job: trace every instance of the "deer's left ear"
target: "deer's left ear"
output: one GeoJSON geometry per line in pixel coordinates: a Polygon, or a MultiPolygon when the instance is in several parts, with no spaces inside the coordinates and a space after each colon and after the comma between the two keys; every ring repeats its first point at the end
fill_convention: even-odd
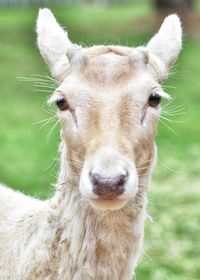
{"type": "Polygon", "coordinates": [[[37,21],[36,32],[37,30],[37,42],[40,52],[44,59],[47,63],[50,69],[52,74],[57,80],[62,81],[64,78],[66,72],[69,68],[69,62],[68,58],[66,54],[72,46],[72,44],[68,38],[67,32],[58,24],[55,18],[49,9],[43,8],[45,9],[40,9],[37,21]]]}
{"type": "Polygon", "coordinates": [[[147,48],[150,54],[154,55],[158,58],[159,58],[166,68],[166,70],[170,70],[169,69],[175,62],[181,49],[182,45],[182,32],[181,23],[179,17],[176,15],[171,15],[167,17],[166,17],[163,23],[160,28],[159,32],[151,39],[147,45],[147,48]]]}

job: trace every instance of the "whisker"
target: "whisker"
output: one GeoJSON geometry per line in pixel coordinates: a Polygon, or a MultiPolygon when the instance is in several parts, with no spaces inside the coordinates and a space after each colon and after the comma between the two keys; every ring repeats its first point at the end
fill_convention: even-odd
{"type": "Polygon", "coordinates": [[[56,165],[58,160],[59,162],[59,156],[57,155],[51,162],[44,170],[45,172],[49,170],[50,169],[52,165],[56,163],[56,165]]]}
{"type": "Polygon", "coordinates": [[[72,164],[78,167],[82,168],[84,164],[83,162],[74,160],[72,161],[71,159],[67,158],[67,161],[72,164]]]}
{"type": "Polygon", "coordinates": [[[52,119],[56,118],[56,116],[52,116],[52,117],[36,122],[32,123],[35,125],[48,121],[52,119]]]}
{"type": "Polygon", "coordinates": [[[171,123],[179,123],[182,121],[174,120],[170,119],[161,115],[160,114],[160,118],[161,118],[171,123]]]}
{"type": "Polygon", "coordinates": [[[45,74],[46,75],[38,74],[34,74],[34,76],[43,78],[44,79],[49,80],[57,84],[60,84],[60,82],[50,76],[45,74]]]}
{"type": "Polygon", "coordinates": [[[163,106],[161,107],[169,107],[169,106],[171,107],[167,110],[169,110],[173,108],[178,108],[183,107],[184,109],[184,105],[183,104],[177,105],[170,105],[174,100],[173,99],[168,102],[163,106]]]}
{"type": "Polygon", "coordinates": [[[161,113],[167,114],[165,113],[169,114],[184,113],[185,107],[179,107],[178,109],[178,105],[176,108],[166,108],[163,110],[162,108],[161,113]]]}
{"type": "Polygon", "coordinates": [[[161,165],[167,169],[168,170],[176,174],[184,174],[184,172],[173,170],[173,169],[169,167],[163,162],[158,158],[158,160],[161,164],[161,165]]]}
{"type": "Polygon", "coordinates": [[[169,126],[163,121],[160,119],[160,122],[165,126],[173,133],[176,135],[178,135],[178,133],[176,132],[169,126]]]}
{"type": "Polygon", "coordinates": [[[48,84],[50,83],[51,85],[55,85],[55,81],[54,83],[53,81],[39,78],[27,77],[17,77],[18,80],[24,82],[31,82],[44,84],[48,84]]]}
{"type": "Polygon", "coordinates": [[[172,99],[168,99],[166,103],[162,106],[164,108],[170,106],[175,100],[175,98],[170,98],[172,99]]]}
{"type": "Polygon", "coordinates": [[[185,114],[187,112],[180,112],[182,111],[178,112],[173,113],[172,111],[172,113],[165,111],[167,112],[163,111],[162,110],[161,115],[172,116],[176,116],[185,114]]]}
{"type": "Polygon", "coordinates": [[[32,91],[38,92],[49,93],[50,95],[51,91],[51,90],[37,89],[37,88],[32,91]]]}
{"type": "Polygon", "coordinates": [[[162,85],[162,88],[167,88],[176,89],[176,87],[174,86],[166,85],[162,85]]]}
{"type": "Polygon", "coordinates": [[[140,166],[153,161],[154,159],[155,158],[148,160],[143,162],[139,164],[136,164],[136,168],[140,167],[140,166]]]}
{"type": "Polygon", "coordinates": [[[56,88],[59,84],[56,80],[46,75],[43,75],[35,74],[28,77],[17,77],[17,79],[23,82],[32,82],[34,87],[35,87],[34,91],[38,92],[49,93],[55,90],[56,88]],[[44,90],[46,89],[50,90],[48,91],[44,90]]]}
{"type": "Polygon", "coordinates": [[[154,263],[153,259],[146,253],[143,251],[143,255],[151,262],[154,263]]]}
{"type": "Polygon", "coordinates": [[[55,124],[54,124],[50,130],[47,135],[47,143],[48,143],[53,132],[55,128],[59,122],[59,120],[57,120],[55,124]]]}
{"type": "Polygon", "coordinates": [[[44,103],[42,107],[42,110],[46,113],[50,115],[57,113],[56,112],[56,110],[52,107],[48,107],[48,111],[47,108],[46,104],[47,105],[48,104],[44,103]]]}
{"type": "Polygon", "coordinates": [[[44,84],[40,84],[36,83],[38,84],[34,84],[34,86],[42,88],[53,89],[54,91],[55,87],[53,86],[44,84]]]}
{"type": "Polygon", "coordinates": [[[43,123],[40,127],[40,129],[41,129],[51,122],[55,120],[54,119],[50,119],[50,120],[43,123]]]}

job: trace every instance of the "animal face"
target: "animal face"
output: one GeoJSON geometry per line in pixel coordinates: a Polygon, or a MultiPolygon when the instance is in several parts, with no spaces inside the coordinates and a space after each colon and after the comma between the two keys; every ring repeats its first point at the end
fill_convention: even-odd
{"type": "Polygon", "coordinates": [[[138,193],[138,189],[145,186],[155,157],[155,140],[157,123],[159,119],[160,107],[160,99],[170,97],[163,92],[160,83],[166,77],[168,69],[175,60],[181,47],[181,39],[180,22],[176,16],[167,17],[158,34],[152,38],[146,48],[131,48],[115,46],[96,46],[84,49],[80,47],[72,45],[63,29],[57,23],[49,10],[44,9],[40,11],[37,25],[38,37],[38,45],[43,56],[49,65],[53,76],[59,80],[60,84],[50,99],[50,102],[55,102],[58,107],[58,115],[62,128],[62,138],[66,153],[65,157],[74,172],[80,176],[79,187],[82,196],[87,199],[92,206],[99,210],[113,210],[121,208],[138,193]],[[173,53],[162,46],[165,32],[170,30],[173,34],[168,43],[165,37],[165,43],[169,44],[172,51],[171,43],[174,39],[173,53]]]}

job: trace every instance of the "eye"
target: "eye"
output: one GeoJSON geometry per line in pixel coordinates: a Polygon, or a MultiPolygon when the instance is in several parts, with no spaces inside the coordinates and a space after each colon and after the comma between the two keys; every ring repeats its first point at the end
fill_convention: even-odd
{"type": "Polygon", "coordinates": [[[156,93],[152,93],[154,94],[151,94],[148,101],[148,105],[152,107],[155,107],[159,105],[161,100],[161,96],[158,94],[156,93]]]}
{"type": "Polygon", "coordinates": [[[55,102],[58,108],[62,111],[66,110],[70,107],[69,106],[65,98],[61,98],[61,99],[56,100],[56,102],[55,102]]]}

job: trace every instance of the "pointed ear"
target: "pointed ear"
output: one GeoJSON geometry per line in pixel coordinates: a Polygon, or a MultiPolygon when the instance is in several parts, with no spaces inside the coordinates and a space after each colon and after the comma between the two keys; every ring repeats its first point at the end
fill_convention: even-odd
{"type": "Polygon", "coordinates": [[[159,58],[166,68],[168,70],[175,62],[181,49],[182,45],[182,32],[181,23],[178,16],[176,15],[171,15],[167,17],[166,17],[158,33],[151,39],[147,45],[147,48],[150,54],[154,55],[158,58],[159,58]]]}
{"type": "Polygon", "coordinates": [[[67,33],[57,22],[55,18],[49,9],[44,8],[39,10],[39,14],[38,16],[36,29],[37,33],[37,42],[40,52],[44,59],[47,63],[50,68],[51,72],[54,77],[60,81],[64,80],[65,73],[69,67],[69,62],[66,53],[68,52],[72,45],[68,38],[67,33]]]}

